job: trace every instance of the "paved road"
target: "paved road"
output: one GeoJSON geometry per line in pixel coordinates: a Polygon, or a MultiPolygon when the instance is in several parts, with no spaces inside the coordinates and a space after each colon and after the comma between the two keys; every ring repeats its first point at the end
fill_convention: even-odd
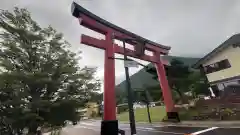
{"type": "MultiPolygon", "coordinates": [[[[201,135],[239,135],[240,133],[240,127],[239,129],[235,128],[228,128],[228,129],[213,127],[208,128],[198,127],[183,127],[169,126],[165,126],[145,124],[137,124],[137,135],[182,135],[186,134],[201,135]]],[[[99,121],[94,121],[88,120],[90,121],[83,121],[81,122],[77,125],[73,126],[69,126],[63,129],[63,130],[61,135],[80,135],[84,134],[85,135],[100,135],[100,128],[101,122],[99,121]]],[[[126,135],[130,135],[130,131],[129,124],[119,124],[120,129],[122,129],[126,131],[126,135]]]]}

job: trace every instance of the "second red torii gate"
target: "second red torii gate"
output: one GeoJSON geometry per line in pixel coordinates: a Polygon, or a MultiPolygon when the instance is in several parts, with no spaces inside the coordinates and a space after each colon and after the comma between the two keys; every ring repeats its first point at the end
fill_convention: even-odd
{"type": "Polygon", "coordinates": [[[176,113],[174,110],[174,103],[172,99],[172,95],[167,80],[163,61],[160,59],[160,55],[167,55],[171,47],[161,45],[141,37],[135,34],[121,28],[112,24],[101,18],[88,11],[79,5],[73,2],[72,7],[72,15],[77,18],[78,18],[80,25],[95,31],[106,36],[104,40],[98,39],[82,34],[81,39],[81,43],[87,45],[101,49],[105,50],[104,73],[104,113],[102,125],[102,133],[105,135],[114,135],[117,133],[109,130],[117,127],[116,114],[115,88],[115,66],[114,53],[123,54],[124,52],[124,48],[114,43],[113,39],[121,39],[126,38],[137,39],[146,42],[145,49],[152,52],[153,56],[145,54],[140,57],[136,55],[135,51],[138,44],[132,43],[134,42],[126,41],[126,42],[134,46],[135,50],[131,50],[126,48],[125,53],[127,55],[136,58],[154,63],[157,70],[158,76],[160,83],[168,116],[172,116],[172,114],[176,113]]]}

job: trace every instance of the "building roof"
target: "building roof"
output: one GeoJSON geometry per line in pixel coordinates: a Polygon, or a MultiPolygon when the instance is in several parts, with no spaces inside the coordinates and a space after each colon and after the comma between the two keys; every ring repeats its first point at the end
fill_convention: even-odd
{"type": "Polygon", "coordinates": [[[193,68],[199,68],[199,66],[205,62],[210,59],[221,51],[230,46],[231,45],[235,44],[240,43],[240,34],[236,34],[232,36],[227,40],[221,44],[216,48],[202,58],[193,65],[193,68]]]}

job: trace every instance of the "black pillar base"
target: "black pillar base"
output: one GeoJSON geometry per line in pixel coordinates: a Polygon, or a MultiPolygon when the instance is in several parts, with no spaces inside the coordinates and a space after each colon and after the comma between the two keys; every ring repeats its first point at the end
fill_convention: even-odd
{"type": "Polygon", "coordinates": [[[101,135],[118,135],[118,120],[107,121],[103,120],[101,124],[101,135]]]}
{"type": "Polygon", "coordinates": [[[179,117],[178,112],[167,112],[168,121],[173,122],[180,122],[180,118],[179,117]]]}

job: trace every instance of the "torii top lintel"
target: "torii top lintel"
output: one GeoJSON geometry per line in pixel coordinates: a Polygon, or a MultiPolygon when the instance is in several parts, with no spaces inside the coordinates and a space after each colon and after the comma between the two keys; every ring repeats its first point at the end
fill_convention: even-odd
{"type": "MultiPolygon", "coordinates": [[[[144,38],[140,36],[128,31],[113,24],[99,17],[87,10],[81,6],[74,2],[73,1],[71,9],[72,11],[72,15],[77,18],[80,19],[80,24],[88,28],[105,35],[109,32],[114,33],[114,38],[117,39],[127,38],[136,39],[143,41],[145,43],[145,47],[146,49],[154,52],[159,52],[157,53],[165,55],[168,54],[168,53],[171,48],[172,47],[161,45],[159,44],[144,38]]],[[[82,35],[82,40],[86,40],[81,42],[85,44],[86,44],[103,49],[105,49],[95,45],[95,43],[100,43],[98,39],[90,37],[86,35],[82,35]],[[91,40],[91,44],[90,42],[91,40]]],[[[127,41],[126,41],[126,42],[130,43],[127,41]]]]}

